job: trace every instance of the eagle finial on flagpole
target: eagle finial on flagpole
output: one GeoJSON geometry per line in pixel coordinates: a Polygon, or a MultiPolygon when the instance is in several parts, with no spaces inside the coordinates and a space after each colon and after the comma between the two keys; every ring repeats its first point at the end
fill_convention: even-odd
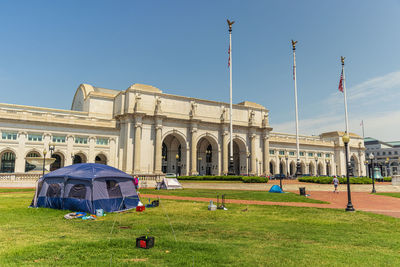
{"type": "Polygon", "coordinates": [[[343,66],[344,64],[345,57],[341,56],[341,62],[343,66]]]}
{"type": "Polygon", "coordinates": [[[299,41],[296,41],[292,40],[293,51],[294,49],[295,51],[295,47],[298,42],[299,41]]]}
{"type": "Polygon", "coordinates": [[[228,18],[227,21],[229,27],[229,31],[232,31],[232,25],[233,25],[235,21],[230,21],[228,18]]]}

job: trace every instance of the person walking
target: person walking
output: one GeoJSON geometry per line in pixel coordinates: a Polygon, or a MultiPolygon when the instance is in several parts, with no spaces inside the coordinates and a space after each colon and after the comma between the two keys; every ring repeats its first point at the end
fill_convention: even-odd
{"type": "Polygon", "coordinates": [[[332,192],[336,193],[335,192],[339,193],[337,189],[338,187],[339,181],[337,177],[335,176],[333,179],[332,183],[334,184],[334,191],[332,192]]]}
{"type": "Polygon", "coordinates": [[[137,175],[134,177],[134,181],[135,189],[138,190],[139,186],[139,178],[137,175]]]}

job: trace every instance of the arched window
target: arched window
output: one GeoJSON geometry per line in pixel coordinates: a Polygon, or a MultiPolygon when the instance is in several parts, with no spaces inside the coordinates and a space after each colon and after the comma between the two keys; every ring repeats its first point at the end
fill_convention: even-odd
{"type": "Polygon", "coordinates": [[[270,173],[273,174],[275,173],[274,166],[272,162],[269,163],[270,173]]]}
{"type": "Polygon", "coordinates": [[[12,152],[6,152],[2,154],[1,159],[1,172],[6,173],[13,173],[15,169],[15,154],[12,152]]]}
{"type": "Polygon", "coordinates": [[[107,160],[106,156],[102,155],[104,154],[100,154],[96,156],[95,159],[95,163],[107,165],[107,160]]]}
{"type": "Polygon", "coordinates": [[[108,196],[113,198],[117,197],[122,197],[122,193],[121,192],[120,187],[117,181],[113,180],[107,180],[106,182],[108,194],[110,195],[108,196]]]}
{"type": "Polygon", "coordinates": [[[84,184],[77,184],[73,186],[70,191],[68,197],[69,198],[85,199],[86,193],[86,188],[84,184]]]}
{"type": "Polygon", "coordinates": [[[83,162],[81,156],[79,155],[75,155],[73,160],[73,164],[78,164],[83,162]]]}

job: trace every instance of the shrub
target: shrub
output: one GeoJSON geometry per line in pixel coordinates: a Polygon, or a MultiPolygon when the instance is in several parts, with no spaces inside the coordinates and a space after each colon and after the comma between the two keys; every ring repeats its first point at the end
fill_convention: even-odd
{"type": "Polygon", "coordinates": [[[194,180],[201,181],[241,181],[245,183],[265,183],[269,182],[267,177],[245,176],[181,176],[177,178],[180,180],[191,180],[196,181],[194,180]]]}
{"type": "MultiPolygon", "coordinates": [[[[325,176],[326,177],[302,177],[297,179],[301,182],[305,182],[323,184],[328,184],[332,183],[333,177],[329,177],[325,176]]],[[[371,179],[367,177],[350,177],[350,184],[372,184],[372,179],[371,179]]],[[[347,182],[347,178],[338,178],[340,184],[346,184],[347,182]]]]}
{"type": "Polygon", "coordinates": [[[250,177],[245,176],[241,178],[244,183],[266,183],[268,182],[268,178],[266,177],[262,177],[248,176],[250,177]]]}

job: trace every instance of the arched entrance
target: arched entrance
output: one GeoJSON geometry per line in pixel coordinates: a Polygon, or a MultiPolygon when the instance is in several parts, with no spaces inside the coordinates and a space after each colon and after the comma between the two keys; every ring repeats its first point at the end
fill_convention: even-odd
{"type": "Polygon", "coordinates": [[[290,176],[294,176],[294,175],[296,172],[296,163],[293,161],[291,161],[290,166],[290,170],[289,174],[290,176]]]}
{"type": "Polygon", "coordinates": [[[73,162],[73,164],[86,163],[87,161],[87,159],[85,155],[81,153],[77,153],[79,154],[74,155],[73,162]]]}
{"type": "Polygon", "coordinates": [[[201,175],[218,175],[218,147],[217,142],[213,138],[209,136],[204,136],[206,137],[202,137],[198,140],[197,147],[197,172],[201,175]]]}
{"type": "Polygon", "coordinates": [[[103,154],[98,154],[95,158],[95,163],[107,165],[107,157],[103,154]]]}
{"type": "Polygon", "coordinates": [[[53,171],[60,168],[64,167],[64,156],[60,153],[53,153],[52,158],[55,158],[55,160],[50,166],[50,171],[53,171]]]}
{"type": "Polygon", "coordinates": [[[321,175],[319,176],[324,175],[324,167],[322,163],[320,161],[318,164],[318,174],[321,175]]]}
{"type": "Polygon", "coordinates": [[[331,165],[329,161],[327,161],[326,164],[326,174],[327,176],[331,176],[332,175],[331,170],[331,165]]]}
{"type": "Polygon", "coordinates": [[[309,174],[313,176],[317,176],[316,175],[314,164],[315,163],[311,162],[309,164],[309,174]]]}
{"type": "Polygon", "coordinates": [[[15,157],[16,159],[14,152],[10,151],[6,151],[1,154],[1,163],[0,172],[5,173],[13,173],[15,170],[15,157]]]}
{"type": "Polygon", "coordinates": [[[286,169],[286,162],[283,160],[281,160],[279,166],[279,174],[287,175],[285,174],[287,174],[286,169]]]}
{"type": "Polygon", "coordinates": [[[176,173],[179,175],[186,175],[186,161],[187,157],[186,148],[186,143],[184,138],[180,134],[176,133],[166,135],[164,139],[162,145],[162,171],[165,173],[176,173]]]}
{"type": "MultiPolygon", "coordinates": [[[[34,169],[35,169],[36,165],[30,164],[26,159],[25,161],[25,172],[28,172],[34,169]]],[[[40,157],[40,154],[38,152],[32,151],[34,152],[30,152],[25,156],[28,157],[40,157]]]]}
{"type": "Polygon", "coordinates": [[[353,176],[359,176],[358,160],[356,156],[354,155],[352,155],[350,161],[351,168],[351,172],[350,175],[353,176]]]}
{"type": "Polygon", "coordinates": [[[269,163],[270,174],[272,175],[276,173],[276,165],[274,160],[271,160],[269,163]]]}
{"type": "Polygon", "coordinates": [[[300,167],[301,165],[301,173],[302,175],[306,174],[306,164],[303,162],[302,161],[300,167]]]}
{"type": "MultiPolygon", "coordinates": [[[[235,175],[247,174],[247,161],[246,148],[245,144],[242,140],[238,138],[234,138],[233,143],[233,171],[235,175]]],[[[228,144],[228,158],[230,154],[230,141],[228,144]]],[[[252,171],[251,166],[249,166],[249,170],[252,171]]],[[[257,170],[254,170],[254,174],[255,172],[257,170]]]]}

